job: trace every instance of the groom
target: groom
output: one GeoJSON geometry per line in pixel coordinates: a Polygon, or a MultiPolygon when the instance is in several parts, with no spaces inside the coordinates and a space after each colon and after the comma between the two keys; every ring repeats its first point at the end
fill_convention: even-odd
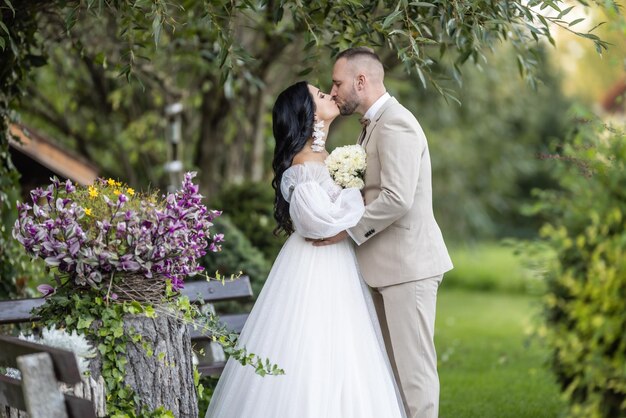
{"type": "Polygon", "coordinates": [[[356,226],[333,237],[327,238],[313,245],[330,245],[350,236],[358,246],[356,251],[359,265],[365,280],[371,288],[389,356],[403,396],[404,405],[410,418],[432,418],[438,415],[439,389],[434,334],[437,290],[445,272],[453,267],[432,209],[431,164],[426,137],[415,117],[394,98],[387,93],[384,84],[384,69],[378,56],[370,48],[356,47],[339,53],[333,69],[333,86],[331,93],[342,115],[361,114],[363,128],[359,140],[367,154],[367,167],[363,192],[366,206],[364,215],[356,226]]]}

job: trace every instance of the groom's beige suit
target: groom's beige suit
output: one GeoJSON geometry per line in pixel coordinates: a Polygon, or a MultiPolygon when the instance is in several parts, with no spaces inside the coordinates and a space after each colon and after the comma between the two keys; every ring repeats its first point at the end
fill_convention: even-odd
{"type": "Polygon", "coordinates": [[[389,355],[399,382],[408,414],[412,418],[429,418],[438,416],[439,382],[437,372],[437,359],[433,340],[437,290],[445,272],[453,268],[440,230],[433,215],[430,158],[426,137],[415,117],[393,97],[383,96],[383,103],[372,116],[359,141],[367,152],[367,167],[363,192],[366,205],[365,213],[357,225],[348,231],[358,246],[356,252],[361,272],[367,284],[371,287],[389,355]]]}

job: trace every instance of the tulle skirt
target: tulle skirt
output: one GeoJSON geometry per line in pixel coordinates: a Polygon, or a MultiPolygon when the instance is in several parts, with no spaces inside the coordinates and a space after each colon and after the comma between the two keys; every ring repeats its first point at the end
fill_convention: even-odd
{"type": "Polygon", "coordinates": [[[295,232],[285,244],[275,262],[264,287],[240,335],[239,344],[263,358],[268,358],[284,370],[284,375],[260,377],[251,366],[243,366],[233,359],[229,360],[213,395],[206,417],[217,418],[396,418],[404,415],[380,334],[369,292],[359,275],[352,243],[348,239],[334,245],[314,247],[295,232]]]}

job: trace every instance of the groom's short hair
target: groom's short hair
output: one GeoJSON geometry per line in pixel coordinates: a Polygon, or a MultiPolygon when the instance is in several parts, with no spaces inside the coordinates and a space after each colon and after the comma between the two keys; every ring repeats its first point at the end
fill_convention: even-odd
{"type": "Polygon", "coordinates": [[[353,47],[340,52],[337,56],[336,61],[344,59],[351,64],[352,68],[367,72],[370,79],[379,83],[383,83],[384,77],[384,68],[380,59],[372,48],[360,46],[362,47],[353,47]]]}
{"type": "Polygon", "coordinates": [[[363,58],[365,57],[370,58],[376,61],[382,65],[382,63],[380,59],[373,49],[366,47],[363,46],[359,47],[353,47],[345,50],[341,52],[337,55],[336,60],[344,58],[350,61],[355,58],[363,58]]]}

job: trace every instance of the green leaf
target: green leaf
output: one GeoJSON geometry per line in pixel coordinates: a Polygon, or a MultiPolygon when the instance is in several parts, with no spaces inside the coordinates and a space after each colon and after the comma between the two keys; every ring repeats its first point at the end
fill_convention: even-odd
{"type": "Polygon", "coordinates": [[[15,17],[16,13],[14,8],[12,4],[9,0],[4,0],[4,2],[9,8],[12,12],[13,13],[13,17],[15,17]]]}
{"type": "Polygon", "coordinates": [[[408,5],[420,7],[425,7],[436,8],[437,6],[431,3],[418,1],[413,1],[408,5]]]}
{"type": "Polygon", "coordinates": [[[158,46],[160,39],[161,32],[162,28],[163,17],[160,13],[156,13],[154,18],[152,22],[152,29],[154,38],[155,46],[158,46]]]}
{"type": "Polygon", "coordinates": [[[575,20],[571,22],[570,22],[568,26],[570,27],[575,25],[585,20],[585,18],[580,18],[575,20]]]}
{"type": "Polygon", "coordinates": [[[0,20],[0,29],[2,29],[9,37],[10,35],[10,33],[8,29],[4,23],[0,20]]]}
{"type": "Polygon", "coordinates": [[[82,329],[89,328],[91,325],[94,319],[95,318],[89,317],[80,317],[77,324],[77,329],[82,329]]]}
{"type": "Polygon", "coordinates": [[[122,336],[124,332],[122,326],[118,326],[112,330],[113,332],[113,336],[116,338],[118,338],[122,336]]]}
{"type": "Polygon", "coordinates": [[[274,24],[276,24],[281,21],[283,17],[284,9],[282,6],[278,6],[277,8],[276,6],[273,12],[273,20],[274,24]]]}
{"type": "Polygon", "coordinates": [[[567,15],[570,11],[574,9],[575,6],[571,6],[561,11],[557,17],[557,19],[560,19],[567,15]]]}
{"type": "Polygon", "coordinates": [[[382,29],[385,29],[397,20],[400,15],[402,14],[402,10],[395,10],[395,11],[388,15],[383,21],[382,25],[382,29]]]}
{"type": "Polygon", "coordinates": [[[419,78],[421,82],[423,87],[426,88],[426,82],[425,77],[423,73],[421,68],[417,65],[416,64],[415,68],[419,78]]]}
{"type": "Polygon", "coordinates": [[[65,23],[66,31],[69,32],[75,25],[77,21],[77,13],[78,7],[73,7],[75,8],[70,8],[65,17],[65,23]]]}

